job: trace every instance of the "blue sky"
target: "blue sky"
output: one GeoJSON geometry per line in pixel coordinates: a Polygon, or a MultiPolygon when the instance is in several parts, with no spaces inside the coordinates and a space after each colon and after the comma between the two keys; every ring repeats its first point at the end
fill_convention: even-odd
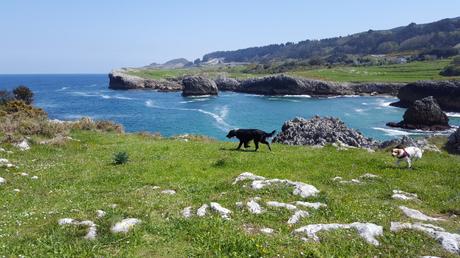
{"type": "Polygon", "coordinates": [[[452,0],[390,0],[382,1],[360,0],[329,0],[316,1],[286,0],[282,1],[262,0],[234,0],[230,1],[206,0],[184,1],[174,0],[163,1],[133,0],[78,0],[73,1],[51,0],[0,0],[0,74],[17,73],[106,73],[113,68],[125,66],[140,66],[155,62],[163,62],[173,58],[182,57],[192,60],[212,51],[221,50],[230,50],[273,43],[295,42],[307,39],[317,39],[342,35],[346,35],[371,29],[386,29],[411,23],[426,23],[445,18],[460,16],[460,1],[452,0]]]}

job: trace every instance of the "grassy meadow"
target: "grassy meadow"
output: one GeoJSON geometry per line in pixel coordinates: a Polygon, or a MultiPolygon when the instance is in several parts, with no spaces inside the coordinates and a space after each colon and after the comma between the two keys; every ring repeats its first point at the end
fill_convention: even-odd
{"type": "Polygon", "coordinates": [[[392,233],[389,229],[391,221],[410,221],[397,207],[403,205],[419,210],[429,215],[446,217],[448,221],[432,223],[457,234],[460,229],[460,218],[448,217],[453,213],[460,213],[460,156],[427,152],[422,160],[416,162],[413,171],[395,167],[393,158],[386,152],[369,153],[365,150],[355,149],[339,151],[332,147],[316,148],[274,144],[272,153],[264,145],[259,152],[232,150],[237,144],[203,139],[187,141],[155,137],[143,134],[102,133],[74,130],[70,135],[76,140],[57,145],[32,145],[30,150],[22,152],[7,144],[1,146],[14,153],[0,152],[0,156],[19,166],[15,169],[0,168],[0,176],[8,181],[0,187],[0,256],[13,257],[169,257],[206,257],[213,256],[236,257],[273,257],[279,255],[287,257],[416,257],[424,255],[434,255],[444,257],[457,257],[444,250],[438,242],[422,233],[411,231],[392,233]],[[324,202],[328,207],[317,210],[306,209],[311,214],[292,227],[286,223],[292,212],[281,208],[270,208],[265,205],[266,201],[292,202],[303,199],[292,195],[292,187],[274,186],[258,190],[244,187],[249,181],[231,185],[236,176],[245,171],[271,178],[289,179],[314,185],[321,191],[319,195],[304,200],[324,202]],[[294,229],[313,223],[349,223],[358,221],[375,223],[384,227],[384,235],[378,238],[380,246],[367,244],[353,229],[318,233],[322,242],[304,242],[292,233],[294,229]],[[224,220],[214,213],[202,218],[184,219],[181,214],[183,207],[192,206],[194,211],[203,204],[215,201],[232,211],[231,220],[224,220]],[[98,232],[96,240],[85,240],[86,229],[73,226],[60,226],[57,222],[61,217],[95,221],[98,232]],[[126,234],[112,234],[109,227],[122,219],[130,217],[142,219],[142,223],[126,234]],[[236,207],[235,202],[246,202],[254,196],[262,197],[259,202],[266,211],[258,216],[236,207]],[[370,172],[381,177],[358,184],[340,184],[331,179],[337,175],[349,180],[370,172]],[[397,201],[390,197],[394,189],[417,193],[421,201],[397,201]],[[112,155],[120,150],[129,153],[129,162],[122,165],[112,165],[112,155]],[[275,229],[272,235],[246,231],[250,227],[256,229],[266,227],[275,229]],[[175,189],[176,195],[160,194],[162,189],[175,189]],[[95,212],[100,209],[108,213],[104,218],[97,218],[95,212]],[[30,176],[20,176],[21,172],[27,172],[30,176]],[[30,180],[35,174],[39,180],[30,180]]]}
{"type": "MultiPolygon", "coordinates": [[[[286,74],[299,77],[342,82],[400,82],[404,83],[422,80],[437,80],[460,79],[460,77],[446,77],[439,75],[439,72],[451,62],[451,59],[440,59],[442,60],[412,62],[404,64],[385,65],[377,66],[338,66],[329,68],[325,67],[306,67],[295,69],[286,73],[286,74]]],[[[248,73],[245,66],[228,67],[222,66],[220,67],[211,67],[180,69],[143,69],[131,70],[127,73],[149,79],[163,79],[179,77],[187,75],[204,75],[212,78],[216,78],[220,75],[224,75],[230,78],[240,79],[244,79],[269,75],[269,73],[248,73]]]]}

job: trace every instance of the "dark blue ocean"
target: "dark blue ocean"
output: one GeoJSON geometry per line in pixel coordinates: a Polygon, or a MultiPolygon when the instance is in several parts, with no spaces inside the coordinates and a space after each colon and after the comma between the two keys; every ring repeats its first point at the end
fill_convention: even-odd
{"type": "MultiPolygon", "coordinates": [[[[306,96],[291,96],[275,97],[227,92],[221,92],[218,97],[189,98],[182,97],[179,92],[173,93],[164,93],[144,90],[117,91],[108,89],[108,78],[106,74],[100,75],[0,75],[0,89],[11,89],[19,85],[25,85],[31,88],[35,94],[35,105],[44,109],[52,119],[67,120],[74,120],[86,116],[96,119],[108,119],[122,124],[128,132],[142,131],[159,132],[165,136],[189,133],[205,135],[224,140],[227,130],[234,128],[259,128],[267,131],[280,130],[283,122],[297,116],[309,118],[315,115],[340,117],[348,126],[360,131],[366,136],[381,140],[404,135],[415,135],[424,133],[391,129],[385,126],[386,121],[401,121],[404,109],[389,106],[389,103],[396,101],[396,98],[378,97],[359,97],[355,96],[330,98],[310,98],[306,96]]],[[[460,114],[449,114],[452,125],[460,125],[460,114]]]]}

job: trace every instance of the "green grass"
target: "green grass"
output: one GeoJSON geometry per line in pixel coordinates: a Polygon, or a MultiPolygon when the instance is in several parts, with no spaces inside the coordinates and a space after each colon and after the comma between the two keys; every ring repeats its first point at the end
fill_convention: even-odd
{"type": "MultiPolygon", "coordinates": [[[[15,257],[22,255],[29,257],[194,257],[218,256],[239,257],[256,256],[273,257],[279,255],[289,257],[307,256],[313,257],[416,257],[423,255],[455,257],[444,251],[436,241],[421,233],[409,231],[394,233],[389,231],[390,221],[411,221],[398,210],[398,205],[406,205],[432,215],[444,215],[460,208],[460,157],[442,153],[426,153],[423,159],[415,164],[414,170],[396,168],[389,154],[383,152],[369,153],[364,150],[339,151],[331,147],[320,149],[287,146],[275,144],[271,153],[263,146],[259,152],[232,151],[236,143],[201,141],[162,140],[140,135],[123,135],[86,132],[73,132],[72,137],[79,140],[60,146],[33,145],[31,150],[24,152],[16,151],[12,154],[0,153],[1,156],[20,166],[17,170],[0,168],[0,175],[9,181],[0,187],[0,256],[15,257]],[[268,209],[263,215],[254,215],[236,208],[235,203],[257,196],[262,198],[261,204],[270,200],[289,202],[301,199],[291,194],[292,189],[276,186],[256,191],[239,184],[231,185],[234,178],[245,170],[271,178],[284,178],[310,183],[322,191],[318,196],[306,200],[325,202],[328,208],[311,212],[311,216],[302,220],[297,226],[289,227],[286,223],[291,213],[280,209],[268,209]],[[367,244],[354,231],[339,231],[320,234],[321,243],[303,242],[291,233],[295,228],[312,223],[348,223],[357,221],[375,223],[384,226],[384,235],[378,238],[381,244],[377,247],[367,244]],[[215,215],[202,218],[183,219],[180,213],[184,207],[192,205],[196,210],[201,204],[216,201],[233,211],[232,220],[226,221],[215,215]],[[65,217],[94,220],[98,226],[98,238],[93,241],[84,240],[85,229],[58,226],[57,220],[65,217]],[[128,217],[140,218],[143,222],[126,235],[113,235],[109,229],[115,222],[128,217]],[[341,185],[330,179],[339,175],[346,179],[355,178],[365,173],[380,175],[381,179],[367,181],[362,185],[341,185]],[[418,193],[422,202],[401,202],[389,198],[393,189],[418,193]],[[276,233],[270,236],[246,233],[243,229],[245,225],[274,228],[276,233]],[[128,164],[112,165],[113,152],[126,151],[130,158],[128,164]],[[155,185],[176,190],[177,195],[165,196],[150,187],[155,185]],[[107,211],[106,217],[97,220],[95,212],[99,209],[107,211]],[[21,171],[38,176],[38,181],[20,175],[21,171]],[[118,204],[117,208],[110,208],[110,204],[118,204]],[[21,189],[19,193],[13,192],[15,188],[21,189]]],[[[434,223],[458,234],[460,223],[459,218],[451,218],[446,222],[434,223]]]]}
{"type": "Polygon", "coordinates": [[[220,67],[197,68],[181,69],[146,69],[132,70],[128,72],[128,74],[135,75],[143,78],[160,80],[159,79],[175,78],[190,75],[203,75],[214,79],[221,75],[231,78],[238,79],[244,79],[258,77],[263,76],[269,74],[258,74],[246,73],[242,71],[246,68],[243,66],[225,67],[220,67]]]}
{"type": "Polygon", "coordinates": [[[412,82],[420,80],[438,80],[457,79],[460,77],[444,77],[438,74],[444,67],[450,63],[451,59],[446,59],[444,60],[418,62],[413,62],[405,64],[361,67],[339,67],[307,70],[303,70],[290,72],[292,75],[333,81],[348,82],[412,82]]]}
{"type": "MultiPolygon", "coordinates": [[[[442,77],[439,72],[452,61],[449,59],[432,61],[414,62],[403,64],[376,66],[362,66],[358,67],[346,66],[327,68],[308,68],[287,72],[287,74],[299,77],[344,82],[412,82],[420,80],[437,80],[460,79],[460,77],[442,77]]],[[[205,75],[211,78],[215,78],[219,75],[225,75],[230,78],[243,79],[270,75],[267,73],[245,73],[243,65],[236,67],[202,68],[180,69],[173,69],[163,70],[159,69],[141,70],[136,70],[128,72],[129,74],[151,79],[161,79],[178,77],[186,75],[205,75]]]]}

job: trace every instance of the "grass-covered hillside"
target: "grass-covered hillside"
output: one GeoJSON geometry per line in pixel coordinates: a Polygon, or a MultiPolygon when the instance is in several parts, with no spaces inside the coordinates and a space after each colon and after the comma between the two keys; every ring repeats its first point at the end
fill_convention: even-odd
{"type": "Polygon", "coordinates": [[[271,153],[263,146],[259,152],[245,151],[233,151],[234,143],[203,140],[163,139],[143,134],[120,134],[73,130],[70,135],[74,139],[60,144],[36,144],[36,137],[31,138],[31,150],[21,151],[9,144],[0,145],[9,152],[0,152],[0,156],[20,168],[0,168],[0,176],[7,180],[0,187],[0,256],[15,257],[22,255],[28,257],[183,257],[229,256],[234,257],[274,257],[278,255],[288,257],[418,257],[424,255],[451,257],[457,256],[446,252],[437,241],[422,233],[408,230],[396,233],[390,232],[390,221],[417,222],[404,215],[398,207],[402,205],[419,210],[430,216],[446,218],[446,221],[428,222],[459,234],[460,218],[451,215],[460,213],[460,157],[447,154],[426,152],[424,158],[411,170],[395,167],[389,153],[353,149],[340,151],[330,146],[320,149],[308,147],[294,147],[275,144],[271,153]],[[301,241],[302,235],[294,235],[293,230],[309,224],[324,223],[347,223],[368,222],[383,226],[383,235],[378,237],[379,246],[368,244],[353,230],[342,230],[318,233],[321,242],[301,241]],[[292,194],[292,187],[275,185],[259,190],[250,189],[250,180],[232,184],[235,178],[245,170],[269,178],[289,179],[314,185],[321,192],[315,197],[303,198],[292,194]],[[293,212],[283,208],[267,207],[266,201],[291,203],[297,201],[322,202],[328,206],[317,210],[302,208],[311,214],[294,225],[286,224],[293,212]],[[232,211],[229,220],[222,219],[218,214],[211,212],[205,217],[184,218],[181,210],[190,205],[194,213],[204,203],[217,202],[232,211]],[[87,227],[70,225],[58,226],[58,220],[64,218],[94,221],[98,233],[94,240],[84,239],[87,227]],[[137,218],[143,221],[126,234],[112,234],[109,228],[124,218],[137,218]],[[261,214],[251,214],[246,207],[238,208],[236,202],[246,202],[257,196],[261,198],[258,202],[265,211],[261,214]],[[331,179],[339,175],[345,180],[357,178],[366,173],[373,173],[381,178],[361,180],[362,184],[342,184],[331,179]],[[395,189],[417,194],[420,200],[410,201],[397,201],[390,197],[395,189]],[[129,161],[121,165],[113,165],[113,154],[120,151],[129,154],[129,161]],[[259,228],[273,228],[273,234],[260,233],[259,228]],[[160,193],[166,189],[176,190],[177,194],[172,195],[160,193]],[[97,210],[105,211],[106,215],[100,218],[95,215],[97,210]]]}
{"type": "Polygon", "coordinates": [[[264,70],[263,65],[256,66],[254,65],[245,65],[229,67],[227,66],[211,66],[176,69],[132,69],[127,73],[149,79],[159,79],[176,78],[188,75],[204,75],[214,79],[221,76],[238,79],[244,79],[282,73],[275,71],[286,69],[283,73],[304,78],[321,79],[321,80],[345,82],[411,82],[419,80],[441,80],[460,79],[460,76],[441,76],[440,73],[445,67],[449,65],[452,59],[443,59],[427,61],[418,61],[401,64],[362,66],[334,66],[330,67],[324,66],[303,66],[296,64],[291,67],[285,68],[286,64],[276,67],[271,67],[264,70]]]}

